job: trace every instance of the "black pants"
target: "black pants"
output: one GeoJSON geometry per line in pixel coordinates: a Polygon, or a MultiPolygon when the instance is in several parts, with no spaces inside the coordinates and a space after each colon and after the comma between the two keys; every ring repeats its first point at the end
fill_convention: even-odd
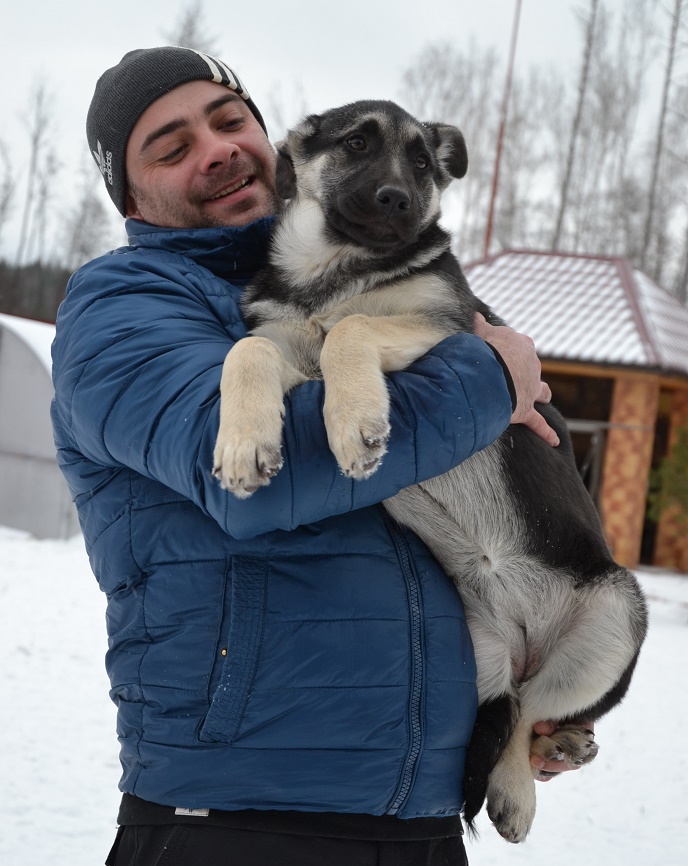
{"type": "Polygon", "coordinates": [[[106,866],[468,866],[462,837],[416,841],[380,842],[250,831],[217,826],[200,826],[185,824],[170,824],[120,827],[112,850],[106,861],[106,866]]]}

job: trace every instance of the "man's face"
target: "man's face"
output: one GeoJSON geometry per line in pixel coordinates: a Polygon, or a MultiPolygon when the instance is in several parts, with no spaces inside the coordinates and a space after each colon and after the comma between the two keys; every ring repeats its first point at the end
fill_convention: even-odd
{"type": "Polygon", "coordinates": [[[203,80],[179,86],[154,102],[139,118],[129,138],[126,153],[126,164],[129,187],[127,198],[127,215],[162,227],[191,228],[246,225],[256,219],[277,212],[278,201],[275,191],[275,154],[262,128],[242,99],[223,85],[203,80]]]}

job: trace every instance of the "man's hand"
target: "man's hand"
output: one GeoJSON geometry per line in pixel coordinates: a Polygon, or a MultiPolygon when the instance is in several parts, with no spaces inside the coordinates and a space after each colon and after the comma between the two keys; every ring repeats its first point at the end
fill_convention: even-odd
{"type": "Polygon", "coordinates": [[[534,407],[534,403],[549,403],[552,396],[549,386],[541,380],[541,365],[536,353],[533,339],[506,326],[491,326],[480,313],[475,313],[474,333],[492,345],[499,353],[511,374],[516,394],[517,404],[511,419],[512,424],[523,424],[550,445],[555,446],[559,444],[559,437],[534,407]]]}
{"type": "MultiPolygon", "coordinates": [[[[537,781],[547,782],[565,772],[579,769],[585,763],[592,759],[597,752],[596,745],[591,756],[582,761],[572,764],[563,753],[560,759],[547,761],[531,750],[530,761],[531,765],[537,773],[535,777],[537,781]]],[[[548,737],[560,728],[559,722],[552,720],[537,722],[533,727],[533,743],[541,736],[548,737]]],[[[594,722],[587,721],[583,723],[592,736],[594,730],[594,722]]]]}

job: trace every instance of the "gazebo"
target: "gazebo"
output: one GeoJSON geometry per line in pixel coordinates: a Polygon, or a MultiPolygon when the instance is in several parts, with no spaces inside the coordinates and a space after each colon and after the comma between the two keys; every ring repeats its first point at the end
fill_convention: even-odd
{"type": "Polygon", "coordinates": [[[469,265],[464,269],[474,292],[513,327],[532,336],[543,364],[543,375],[553,389],[554,401],[568,420],[578,459],[601,515],[607,539],[618,562],[633,568],[642,560],[657,565],[686,567],[688,548],[685,530],[671,513],[665,513],[656,527],[646,517],[649,473],[668,451],[679,427],[688,423],[688,310],[624,258],[517,250],[510,250],[469,265]]]}

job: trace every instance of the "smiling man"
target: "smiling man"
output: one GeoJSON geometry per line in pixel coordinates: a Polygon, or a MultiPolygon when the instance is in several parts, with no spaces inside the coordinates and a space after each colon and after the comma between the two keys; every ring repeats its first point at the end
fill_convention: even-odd
{"type": "Polygon", "coordinates": [[[292,390],[285,402],[284,468],[270,486],[241,502],[220,487],[212,473],[222,364],[230,348],[248,333],[239,307],[244,286],[266,262],[275,198],[275,158],[262,117],[239,78],[221,61],[190,49],[168,47],[132,51],[99,79],[86,123],[89,144],[113,202],[127,219],[128,245],[87,264],[72,276],[58,317],[53,354],[55,394],[52,415],[58,459],[74,498],[93,571],[107,596],[108,670],[117,711],[122,765],[120,827],[107,863],[117,866],[355,866],[465,863],[460,818],[464,756],[476,713],[474,658],[459,596],[430,553],[415,535],[391,523],[380,503],[403,487],[442,473],[493,441],[510,422],[533,423],[534,401],[549,399],[531,340],[507,328],[481,328],[500,356],[476,335],[451,336],[407,370],[390,376],[392,440],[384,463],[370,480],[356,483],[342,476],[329,449],[322,417],[323,386],[314,380],[292,390]]]}
{"type": "Polygon", "coordinates": [[[220,94],[218,84],[208,81],[193,81],[178,87],[161,97],[145,110],[136,124],[127,144],[126,157],[129,190],[126,196],[127,216],[161,226],[196,228],[231,225],[242,226],[277,210],[274,189],[274,153],[262,126],[245,101],[233,92],[220,94]]]}

